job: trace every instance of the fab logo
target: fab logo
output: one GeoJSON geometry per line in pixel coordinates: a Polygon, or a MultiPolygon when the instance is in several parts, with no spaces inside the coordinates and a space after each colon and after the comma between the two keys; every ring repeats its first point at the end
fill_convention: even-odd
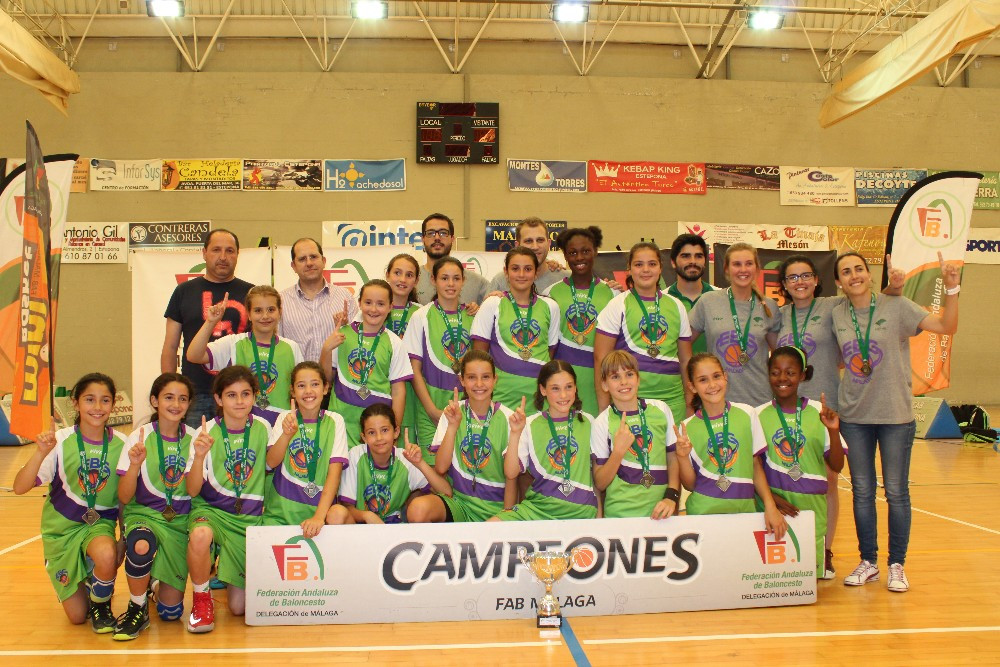
{"type": "Polygon", "coordinates": [[[320,552],[314,541],[301,535],[297,535],[287,540],[284,544],[272,545],[272,549],[279,577],[283,581],[297,581],[320,580],[324,579],[325,571],[324,562],[320,552]]]}
{"type": "Polygon", "coordinates": [[[921,192],[910,210],[908,227],[915,240],[923,246],[934,249],[946,248],[954,243],[956,239],[964,243],[968,217],[967,205],[952,193],[943,190],[937,191],[921,192]]]}
{"type": "Polygon", "coordinates": [[[776,565],[788,563],[796,563],[801,561],[800,546],[794,531],[789,527],[784,539],[779,541],[768,538],[768,531],[754,531],[754,535],[762,563],[766,565],[776,565]]]}

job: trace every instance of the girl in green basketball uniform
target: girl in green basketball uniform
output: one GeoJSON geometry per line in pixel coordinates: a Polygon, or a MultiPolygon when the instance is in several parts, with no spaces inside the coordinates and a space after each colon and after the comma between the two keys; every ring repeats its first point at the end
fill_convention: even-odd
{"type": "Polygon", "coordinates": [[[366,407],[360,418],[361,437],[364,445],[351,450],[347,467],[348,474],[344,475],[339,493],[339,504],[330,511],[331,523],[353,524],[357,523],[374,524],[401,523],[406,501],[415,493],[427,493],[432,490],[441,494],[451,494],[451,488],[447,481],[425,462],[419,447],[409,441],[409,433],[404,435],[405,449],[401,450],[395,446],[400,436],[394,411],[387,404],[377,403],[366,407]]]}
{"type": "Polygon", "coordinates": [[[459,364],[470,347],[473,315],[459,300],[465,280],[463,263],[451,256],[446,256],[436,261],[432,269],[432,283],[436,290],[435,298],[416,312],[404,338],[404,343],[413,369],[412,388],[421,405],[415,406],[416,418],[416,431],[411,430],[428,463],[434,465],[435,457],[431,447],[444,409],[460,384],[458,373],[459,364]]]}
{"type": "Polygon", "coordinates": [[[111,602],[118,565],[115,537],[115,526],[119,513],[117,490],[118,479],[108,462],[118,462],[124,443],[124,436],[106,426],[115,402],[116,390],[113,380],[104,374],[92,373],[82,377],[71,391],[72,405],[79,415],[74,426],[40,434],[37,439],[37,448],[15,477],[13,491],[20,496],[36,486],[49,485],[47,499],[42,509],[41,532],[46,571],[68,618],[72,624],[83,624],[88,618],[94,631],[101,634],[113,632],[115,625],[111,602]],[[93,560],[93,574],[88,575],[86,558],[93,560]],[[89,592],[84,584],[90,578],[89,592]]]}
{"type": "Polygon", "coordinates": [[[365,408],[376,403],[390,404],[398,425],[403,420],[406,400],[406,382],[412,378],[412,368],[406,355],[400,338],[387,327],[387,319],[392,308],[393,294],[391,286],[385,280],[375,279],[365,284],[359,292],[360,320],[348,324],[340,315],[335,315],[339,325],[322,345],[320,364],[333,387],[330,409],[342,416],[346,427],[349,450],[361,444],[359,420],[365,408]]]}
{"type": "Polygon", "coordinates": [[[525,415],[525,398],[509,419],[510,428],[509,443],[505,456],[504,471],[509,480],[516,480],[520,474],[527,473],[532,479],[524,501],[500,513],[490,520],[582,519],[596,518],[597,502],[591,471],[591,441],[592,417],[580,411],[580,402],[577,392],[575,370],[566,361],[554,360],[544,365],[539,373],[534,401],[537,412],[529,417],[525,415]]]}
{"type": "MultiPolygon", "coordinates": [[[[537,295],[534,284],[539,261],[535,253],[527,247],[518,246],[508,252],[505,258],[505,274],[511,289],[502,296],[490,296],[484,300],[473,322],[472,337],[474,349],[490,353],[497,367],[497,384],[495,394],[498,401],[510,410],[516,409],[523,399],[534,391],[535,379],[543,365],[551,359],[559,340],[560,315],[558,306],[550,299],[537,295]]],[[[527,406],[528,413],[534,413],[535,406],[527,406]]]]}
{"type": "MultiPolygon", "coordinates": [[[[792,346],[781,346],[772,353],[768,362],[769,378],[774,398],[756,409],[767,445],[766,452],[761,454],[765,476],[779,511],[788,516],[796,516],[799,510],[812,510],[815,514],[817,577],[825,574],[825,540],[827,521],[827,473],[829,469],[839,474],[844,464],[844,453],[840,439],[838,414],[826,406],[824,394],[819,405],[797,394],[800,383],[811,378],[811,368],[806,366],[806,352],[792,346]]],[[[757,510],[764,508],[758,498],[757,510]]]]}
{"type": "Polygon", "coordinates": [[[209,588],[213,543],[219,550],[217,578],[227,585],[229,610],[235,615],[243,615],[245,607],[245,580],[246,528],[260,524],[263,507],[266,467],[264,459],[270,434],[270,424],[252,411],[259,388],[256,375],[243,365],[226,367],[215,378],[212,388],[219,415],[209,423],[203,418],[202,425],[194,440],[192,456],[188,463],[186,485],[192,500],[188,523],[189,534],[187,556],[188,568],[193,590],[193,605],[186,624],[188,631],[196,633],[209,632],[214,629],[214,605],[209,588]]]}
{"type": "MultiPolygon", "coordinates": [[[[417,301],[415,286],[419,277],[420,269],[418,261],[410,254],[402,253],[393,257],[388,263],[385,278],[392,291],[392,307],[384,325],[402,340],[412,321],[412,317],[422,307],[417,301]]],[[[409,429],[411,433],[416,434],[417,415],[419,406],[413,385],[409,382],[405,384],[406,394],[404,412],[400,426],[401,431],[409,429]]]]}
{"type": "Polygon", "coordinates": [[[271,285],[259,285],[250,289],[244,302],[251,327],[250,333],[230,334],[209,343],[210,336],[222,318],[228,298],[227,293],[221,302],[207,308],[205,323],[190,342],[186,355],[189,362],[202,364],[210,371],[218,371],[233,364],[247,366],[256,376],[259,389],[255,401],[258,414],[273,425],[280,411],[289,409],[289,379],[292,368],[303,359],[299,344],[290,339],[279,339],[276,334],[281,315],[281,296],[271,285]]]}
{"type": "Polygon", "coordinates": [[[675,444],[674,422],[668,405],[660,400],[639,398],[640,378],[638,364],[634,356],[623,350],[616,350],[607,355],[601,365],[600,375],[603,388],[610,395],[611,403],[594,421],[591,436],[591,448],[594,459],[594,479],[597,489],[604,492],[604,517],[622,517],[649,516],[657,520],[675,515],[680,498],[678,465],[674,450],[675,444]]]}
{"type": "Polygon", "coordinates": [[[675,427],[676,449],[682,485],[691,492],[685,507],[689,515],[756,512],[754,492],[763,500],[765,528],[780,541],[788,526],[777,508],[766,479],[760,456],[766,449],[766,442],[755,409],[742,403],[730,403],[726,400],[727,376],[718,358],[708,353],[701,353],[693,356],[687,368],[688,380],[692,394],[692,407],[696,413],[675,427]]]}
{"type": "Polygon", "coordinates": [[[272,429],[266,457],[267,465],[274,472],[266,488],[263,525],[300,525],[306,538],[315,537],[326,523],[332,523],[329,510],[336,501],[342,470],[349,460],[345,425],[341,415],[321,409],[323,398],[329,388],[319,363],[305,360],[292,370],[292,409],[279,417],[278,422],[272,429]]]}
{"type": "Polygon", "coordinates": [[[187,495],[184,480],[193,432],[184,422],[195,389],[189,379],[176,373],[165,373],[153,380],[149,400],[156,413],[152,423],[133,431],[127,439],[117,466],[119,478],[118,496],[123,507],[126,550],[125,567],[131,600],[126,611],[118,620],[112,639],[121,641],[135,639],[149,624],[147,590],[152,575],[157,581],[157,612],[163,621],[177,621],[183,616],[183,597],[188,574],[186,555],[191,498],[187,495]]]}
{"type": "Polygon", "coordinates": [[[508,445],[509,418],[512,412],[493,399],[493,391],[496,381],[495,368],[489,354],[473,349],[462,358],[460,366],[460,381],[465,390],[466,400],[460,402],[457,388],[453,393],[453,399],[446,405],[430,446],[436,458],[436,471],[448,475],[453,493],[422,496],[414,499],[408,507],[407,518],[410,523],[485,521],[505,508],[505,492],[510,494],[510,505],[513,505],[514,484],[505,478],[503,457],[508,445]]]}

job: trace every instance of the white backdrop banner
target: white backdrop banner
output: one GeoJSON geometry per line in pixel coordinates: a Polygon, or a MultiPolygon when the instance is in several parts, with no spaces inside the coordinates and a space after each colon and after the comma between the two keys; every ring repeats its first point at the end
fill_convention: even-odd
{"type": "Polygon", "coordinates": [[[969,236],[966,242],[965,263],[970,264],[1000,264],[1000,228],[972,228],[969,232],[969,236]]]}
{"type": "Polygon", "coordinates": [[[828,206],[855,206],[855,176],[853,168],[810,167],[806,166],[780,166],[780,205],[828,206]]]}
{"type": "Polygon", "coordinates": [[[693,233],[703,237],[711,250],[715,243],[731,245],[737,242],[746,242],[758,248],[789,250],[821,251],[830,249],[829,229],[824,226],[758,224],[703,223],[677,222],[677,234],[693,233]]]}
{"type": "Polygon", "coordinates": [[[648,518],[448,524],[408,524],[389,526],[328,526],[314,539],[305,538],[298,527],[254,527],[247,534],[246,622],[251,625],[414,622],[534,618],[536,600],[545,590],[519,561],[516,553],[521,545],[530,551],[564,551],[580,546],[575,568],[553,586],[566,617],[812,604],[816,601],[814,513],[805,511],[789,521],[790,531],[780,542],[765,532],[762,514],[677,517],[658,522],[648,518]]]}
{"type": "MultiPolygon", "coordinates": [[[[132,390],[135,406],[133,424],[137,424],[152,412],[147,397],[152,382],[160,373],[160,358],[165,332],[164,313],[170,297],[177,285],[204,274],[204,262],[200,251],[165,251],[143,250],[130,252],[132,279],[132,390]]],[[[254,284],[271,284],[271,250],[267,248],[245,248],[240,251],[236,276],[254,284]]],[[[183,342],[179,354],[183,350],[183,342]]]]}
{"type": "MultiPolygon", "coordinates": [[[[423,220],[390,220],[386,221],[323,221],[321,242],[324,247],[338,247],[413,246],[423,253],[421,224],[423,220]]],[[[406,252],[402,248],[399,252],[406,252]]]]}

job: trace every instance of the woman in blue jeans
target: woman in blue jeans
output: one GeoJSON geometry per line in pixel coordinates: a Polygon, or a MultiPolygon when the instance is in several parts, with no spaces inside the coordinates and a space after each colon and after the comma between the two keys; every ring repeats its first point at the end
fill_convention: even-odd
{"type": "Polygon", "coordinates": [[[878,446],[889,513],[889,591],[905,592],[909,586],[903,568],[910,534],[911,509],[908,485],[910,458],[915,431],[912,403],[909,338],[922,330],[938,334],[953,334],[957,329],[960,270],[957,264],[946,264],[939,254],[943,283],[943,307],[939,314],[931,314],[907,298],[890,297],[873,293],[870,270],[864,259],[856,253],[845,253],[835,261],[836,282],[847,298],[832,311],[832,325],[845,369],[839,391],[841,433],[849,447],[848,456],[853,492],[853,505],[861,562],[845,580],[845,585],[858,586],[878,580],[875,451],[878,446]]]}

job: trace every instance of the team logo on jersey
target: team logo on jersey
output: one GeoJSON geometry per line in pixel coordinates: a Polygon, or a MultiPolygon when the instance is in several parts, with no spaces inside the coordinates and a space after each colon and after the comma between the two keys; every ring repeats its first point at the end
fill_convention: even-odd
{"type": "Polygon", "coordinates": [[[79,489],[85,494],[92,490],[97,494],[104,489],[111,474],[110,467],[106,461],[102,468],[100,458],[94,458],[86,457],[77,472],[79,489]]]}
{"type": "Polygon", "coordinates": [[[467,470],[479,473],[483,471],[489,462],[492,451],[492,445],[487,436],[480,439],[480,434],[469,432],[462,441],[460,447],[460,451],[461,461],[467,470]]]}
{"type": "Polygon", "coordinates": [[[244,449],[238,448],[233,453],[233,457],[227,457],[224,466],[229,482],[233,484],[245,484],[252,475],[256,460],[257,453],[251,449],[246,450],[246,460],[244,460],[244,449]]]}
{"type": "MultiPolygon", "coordinates": [[[[784,429],[780,428],[772,435],[771,442],[774,446],[774,450],[779,460],[786,467],[790,467],[796,458],[791,444],[785,436],[784,429]]],[[[804,446],[807,440],[802,432],[796,430],[795,434],[799,449],[804,446]]]]}
{"type": "Polygon", "coordinates": [[[165,487],[170,490],[174,491],[179,488],[184,479],[186,464],[186,458],[175,454],[169,454],[164,457],[164,473],[162,479],[165,487]]]}
{"type": "Polygon", "coordinates": [[[61,585],[65,586],[69,584],[68,571],[65,569],[61,569],[55,575],[56,579],[61,585]]]}
{"type": "MultiPolygon", "coordinates": [[[[848,372],[852,375],[852,380],[857,384],[868,384],[871,380],[871,375],[865,375],[862,371],[864,360],[861,354],[858,341],[855,339],[847,342],[841,348],[842,359],[848,372]]],[[[876,368],[881,362],[883,358],[883,352],[876,341],[872,339],[869,344],[869,357],[872,369],[876,368]]]]}
{"type": "Polygon", "coordinates": [[[366,509],[385,519],[389,509],[391,500],[391,492],[389,487],[374,481],[365,487],[364,492],[364,500],[366,509]]]}
{"type": "Polygon", "coordinates": [[[251,371],[257,376],[261,385],[260,390],[262,394],[269,394],[274,387],[279,373],[278,369],[275,363],[268,365],[266,360],[261,360],[259,364],[252,362],[249,367],[251,371]]]}
{"type": "Polygon", "coordinates": [[[538,345],[541,328],[538,321],[534,319],[528,320],[525,318],[517,318],[512,323],[509,328],[510,335],[514,342],[518,344],[523,348],[532,348],[538,345]]]}
{"type": "Polygon", "coordinates": [[[666,340],[668,332],[669,326],[665,317],[661,315],[650,314],[641,318],[638,325],[639,329],[640,338],[645,345],[660,345],[666,340]],[[656,319],[654,323],[654,316],[656,319]]]}
{"type": "Polygon", "coordinates": [[[354,348],[348,353],[347,366],[347,370],[353,382],[359,383],[366,368],[375,365],[375,359],[374,350],[365,350],[358,348],[354,348]]]}
{"type": "Polygon", "coordinates": [[[723,461],[721,462],[716,459],[716,447],[710,448],[708,452],[708,462],[712,467],[713,471],[721,468],[730,473],[738,462],[739,452],[739,442],[735,435],[730,432],[728,442],[724,444],[721,442],[723,434],[720,431],[715,434],[715,442],[723,461]]]}
{"type": "Polygon", "coordinates": [[[596,309],[592,303],[582,303],[574,302],[569,305],[565,312],[567,324],[570,334],[574,336],[579,335],[587,336],[595,329],[598,313],[596,309]]]}
{"type": "MultiPolygon", "coordinates": [[[[744,372],[744,367],[739,361],[741,351],[738,334],[733,330],[729,330],[720,335],[716,343],[715,348],[717,356],[722,359],[726,366],[726,371],[732,373],[740,373],[744,372]]],[[[753,336],[748,336],[746,352],[751,360],[755,357],[758,351],[758,344],[753,336]]]]}
{"type": "MultiPolygon", "coordinates": [[[[811,358],[815,351],[817,346],[815,339],[811,333],[806,332],[800,336],[801,349],[806,353],[807,359],[811,358]]],[[[789,333],[780,337],[777,343],[777,347],[788,346],[796,346],[793,334],[789,333]]],[[[813,317],[811,321],[817,320],[819,317],[813,317]]]]}
{"type": "Polygon", "coordinates": [[[298,477],[305,479],[308,474],[308,466],[309,458],[313,453],[315,445],[315,440],[297,436],[289,445],[289,465],[293,474],[298,477]]]}
{"type": "Polygon", "coordinates": [[[441,346],[445,357],[449,363],[453,363],[463,358],[469,348],[471,340],[469,331],[463,328],[460,338],[457,343],[457,345],[453,344],[452,337],[452,333],[449,329],[445,331],[440,340],[441,346]]]}
{"type": "Polygon", "coordinates": [[[546,447],[546,452],[549,463],[553,471],[558,474],[562,474],[570,469],[579,451],[579,446],[575,438],[571,440],[567,443],[567,436],[559,434],[556,440],[550,439],[546,447]]]}

